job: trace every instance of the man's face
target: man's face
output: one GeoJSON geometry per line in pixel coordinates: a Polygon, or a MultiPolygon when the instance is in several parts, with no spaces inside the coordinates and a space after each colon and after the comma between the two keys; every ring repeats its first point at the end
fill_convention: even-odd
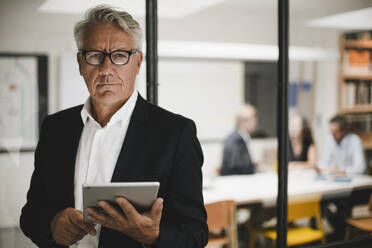
{"type": "Polygon", "coordinates": [[[253,114],[248,115],[243,118],[240,119],[240,128],[244,130],[250,134],[250,135],[254,133],[256,131],[258,123],[257,117],[255,113],[251,113],[253,114]]]}
{"type": "Polygon", "coordinates": [[[338,144],[339,143],[340,143],[346,133],[345,131],[341,130],[340,125],[337,123],[331,123],[329,124],[330,132],[331,134],[338,144]]]}
{"type": "MultiPolygon", "coordinates": [[[[135,79],[139,71],[142,60],[142,52],[139,52],[132,55],[126,65],[113,65],[108,56],[107,56],[101,65],[95,66],[87,64],[82,54],[78,53],[77,58],[78,60],[80,73],[84,79],[93,102],[102,105],[116,105],[125,103],[126,101],[131,95],[134,89],[135,79]]],[[[107,53],[118,49],[129,50],[127,51],[134,49],[134,42],[132,37],[117,26],[113,24],[105,23],[96,23],[98,24],[93,24],[87,28],[85,36],[83,40],[83,49],[88,50],[99,50],[107,53]]]]}

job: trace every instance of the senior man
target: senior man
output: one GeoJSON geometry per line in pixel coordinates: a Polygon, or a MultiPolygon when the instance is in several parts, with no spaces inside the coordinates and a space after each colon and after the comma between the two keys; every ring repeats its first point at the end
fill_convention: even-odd
{"type": "Polygon", "coordinates": [[[252,160],[249,147],[250,147],[252,137],[253,138],[263,138],[267,136],[263,131],[258,129],[258,118],[256,109],[253,105],[247,104],[242,104],[238,110],[236,117],[237,128],[228,136],[224,142],[221,172],[220,172],[222,176],[229,175],[248,174],[252,174],[256,172],[257,164],[252,160]]]}
{"type": "Polygon", "coordinates": [[[135,79],[140,69],[143,56],[141,49],[141,39],[142,33],[139,25],[129,13],[116,10],[106,6],[98,6],[88,11],[84,20],[75,25],[74,34],[79,51],[77,57],[80,73],[84,79],[90,95],[85,104],[62,111],[46,117],[42,125],[39,142],[35,154],[35,167],[27,197],[27,204],[23,207],[20,224],[23,231],[38,247],[76,247],[80,248],[97,247],[105,248],[126,247],[203,247],[207,243],[208,231],[202,193],[202,179],[201,168],[203,161],[203,156],[193,121],[160,108],[145,101],[135,90],[135,79]],[[89,214],[93,224],[84,223],[82,212],[82,183],[134,182],[138,181],[159,181],[160,185],[158,197],[148,212],[140,213],[123,197],[115,199],[123,211],[119,211],[105,201],[98,202],[106,213],[100,213],[89,208],[89,214]]]}

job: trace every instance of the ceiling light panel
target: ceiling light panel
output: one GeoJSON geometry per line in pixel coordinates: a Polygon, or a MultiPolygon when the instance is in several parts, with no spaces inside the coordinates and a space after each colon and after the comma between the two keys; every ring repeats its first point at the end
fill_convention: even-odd
{"type": "MultiPolygon", "coordinates": [[[[138,17],[145,17],[145,0],[103,0],[78,0],[80,1],[72,0],[47,0],[39,7],[38,11],[46,13],[77,14],[83,14],[88,9],[100,4],[104,4],[123,9],[138,17]]],[[[158,0],[158,14],[159,18],[181,18],[183,17],[211,7],[226,1],[227,0],[158,0]]]]}
{"type": "Polygon", "coordinates": [[[308,25],[313,27],[330,28],[340,29],[345,30],[349,29],[350,30],[361,30],[365,29],[369,30],[372,29],[372,8],[367,8],[358,10],[347,12],[335,15],[325,17],[312,20],[307,22],[308,25]]]}

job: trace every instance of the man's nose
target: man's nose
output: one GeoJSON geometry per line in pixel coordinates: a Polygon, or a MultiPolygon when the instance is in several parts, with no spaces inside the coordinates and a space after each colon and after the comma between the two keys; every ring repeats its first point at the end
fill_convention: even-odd
{"type": "Polygon", "coordinates": [[[106,74],[111,72],[112,68],[112,66],[114,66],[111,61],[109,57],[110,56],[105,56],[105,57],[102,63],[99,67],[99,70],[101,74],[106,74]]]}

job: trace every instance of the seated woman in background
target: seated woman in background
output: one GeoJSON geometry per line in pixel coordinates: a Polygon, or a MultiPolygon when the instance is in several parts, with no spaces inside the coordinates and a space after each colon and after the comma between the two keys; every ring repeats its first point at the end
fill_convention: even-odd
{"type": "Polygon", "coordinates": [[[289,121],[289,150],[288,148],[289,154],[288,153],[289,166],[291,168],[316,168],[316,151],[312,136],[311,130],[306,119],[296,113],[295,115],[292,115],[289,121]]]}

